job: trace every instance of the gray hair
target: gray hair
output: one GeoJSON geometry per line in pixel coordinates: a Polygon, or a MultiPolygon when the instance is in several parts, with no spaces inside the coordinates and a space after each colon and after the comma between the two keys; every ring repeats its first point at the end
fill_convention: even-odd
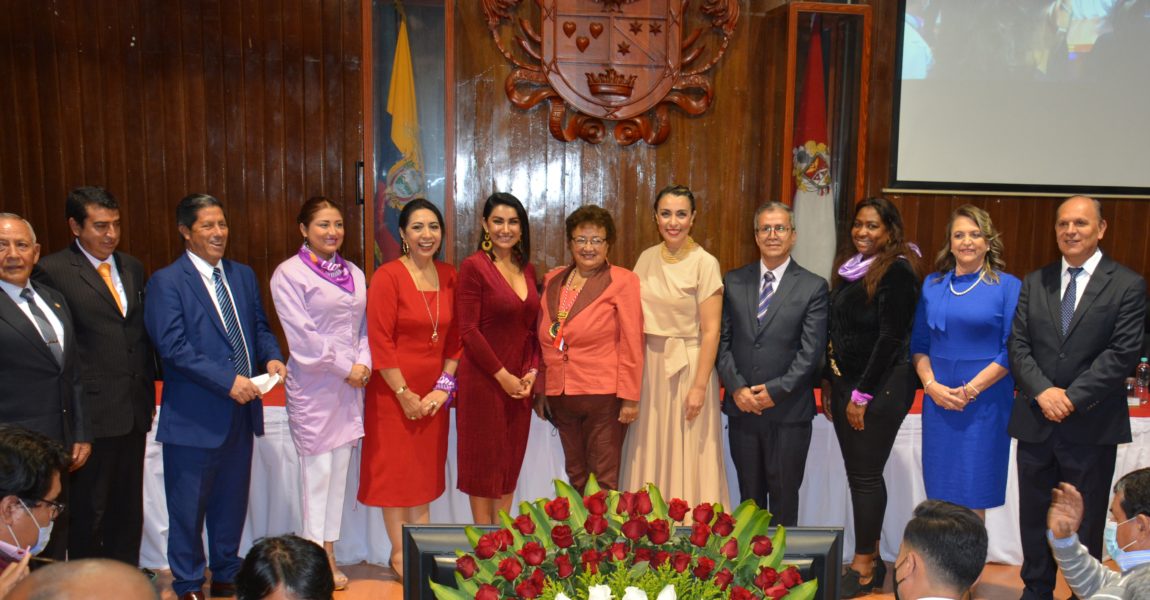
{"type": "Polygon", "coordinates": [[[17,220],[23,222],[30,232],[33,244],[37,243],[36,233],[32,225],[29,221],[14,213],[6,212],[0,212],[0,220],[17,220]]]}
{"type": "Polygon", "coordinates": [[[766,212],[771,212],[780,211],[785,212],[788,216],[789,222],[791,227],[796,230],[794,218],[794,211],[790,206],[782,202],[776,201],[769,201],[760,205],[755,211],[752,224],[753,230],[757,230],[758,226],[758,220],[761,215],[766,212]]]}

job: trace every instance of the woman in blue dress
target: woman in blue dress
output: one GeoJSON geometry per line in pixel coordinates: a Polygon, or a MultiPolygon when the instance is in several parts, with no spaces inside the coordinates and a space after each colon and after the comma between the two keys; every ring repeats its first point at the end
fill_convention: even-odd
{"type": "Polygon", "coordinates": [[[923,406],[922,466],[927,496],[969,507],[985,518],[985,509],[1004,505],[1010,443],[1007,426],[1013,402],[1014,381],[1009,372],[1007,344],[1021,285],[1018,278],[1003,272],[1002,243],[987,212],[975,206],[966,204],[953,211],[947,229],[947,242],[936,258],[936,272],[926,278],[916,312],[911,341],[912,359],[928,399],[923,406]]]}

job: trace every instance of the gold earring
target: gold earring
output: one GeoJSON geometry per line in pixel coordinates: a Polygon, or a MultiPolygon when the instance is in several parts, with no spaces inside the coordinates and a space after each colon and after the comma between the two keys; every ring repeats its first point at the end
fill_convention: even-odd
{"type": "Polygon", "coordinates": [[[482,242],[481,243],[481,249],[485,252],[489,252],[492,250],[493,244],[489,234],[490,233],[485,230],[482,242]]]}
{"type": "Polygon", "coordinates": [[[410,248],[406,240],[402,238],[401,243],[401,251],[403,255],[408,255],[410,252],[410,248]]]}

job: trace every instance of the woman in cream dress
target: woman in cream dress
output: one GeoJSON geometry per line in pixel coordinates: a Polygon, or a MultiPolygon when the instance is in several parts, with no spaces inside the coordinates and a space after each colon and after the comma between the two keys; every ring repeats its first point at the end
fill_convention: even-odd
{"type": "Polygon", "coordinates": [[[621,490],[636,490],[648,482],[657,484],[664,498],[680,498],[694,505],[703,502],[729,503],[725,468],[718,378],[714,368],[718,344],[722,306],[722,279],[718,261],[688,237],[696,215],[695,198],[685,186],[670,186],[660,191],[655,201],[654,218],[663,242],[642,252],[634,269],[640,280],[646,342],[640,409],[637,421],[630,426],[624,443],[621,490]]]}

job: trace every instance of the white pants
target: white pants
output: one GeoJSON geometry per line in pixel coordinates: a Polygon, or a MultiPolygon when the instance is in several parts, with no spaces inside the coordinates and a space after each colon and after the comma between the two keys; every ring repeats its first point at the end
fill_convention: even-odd
{"type": "Polygon", "coordinates": [[[326,541],[331,542],[339,539],[349,464],[354,442],[321,454],[300,457],[302,536],[321,545],[326,541]]]}

